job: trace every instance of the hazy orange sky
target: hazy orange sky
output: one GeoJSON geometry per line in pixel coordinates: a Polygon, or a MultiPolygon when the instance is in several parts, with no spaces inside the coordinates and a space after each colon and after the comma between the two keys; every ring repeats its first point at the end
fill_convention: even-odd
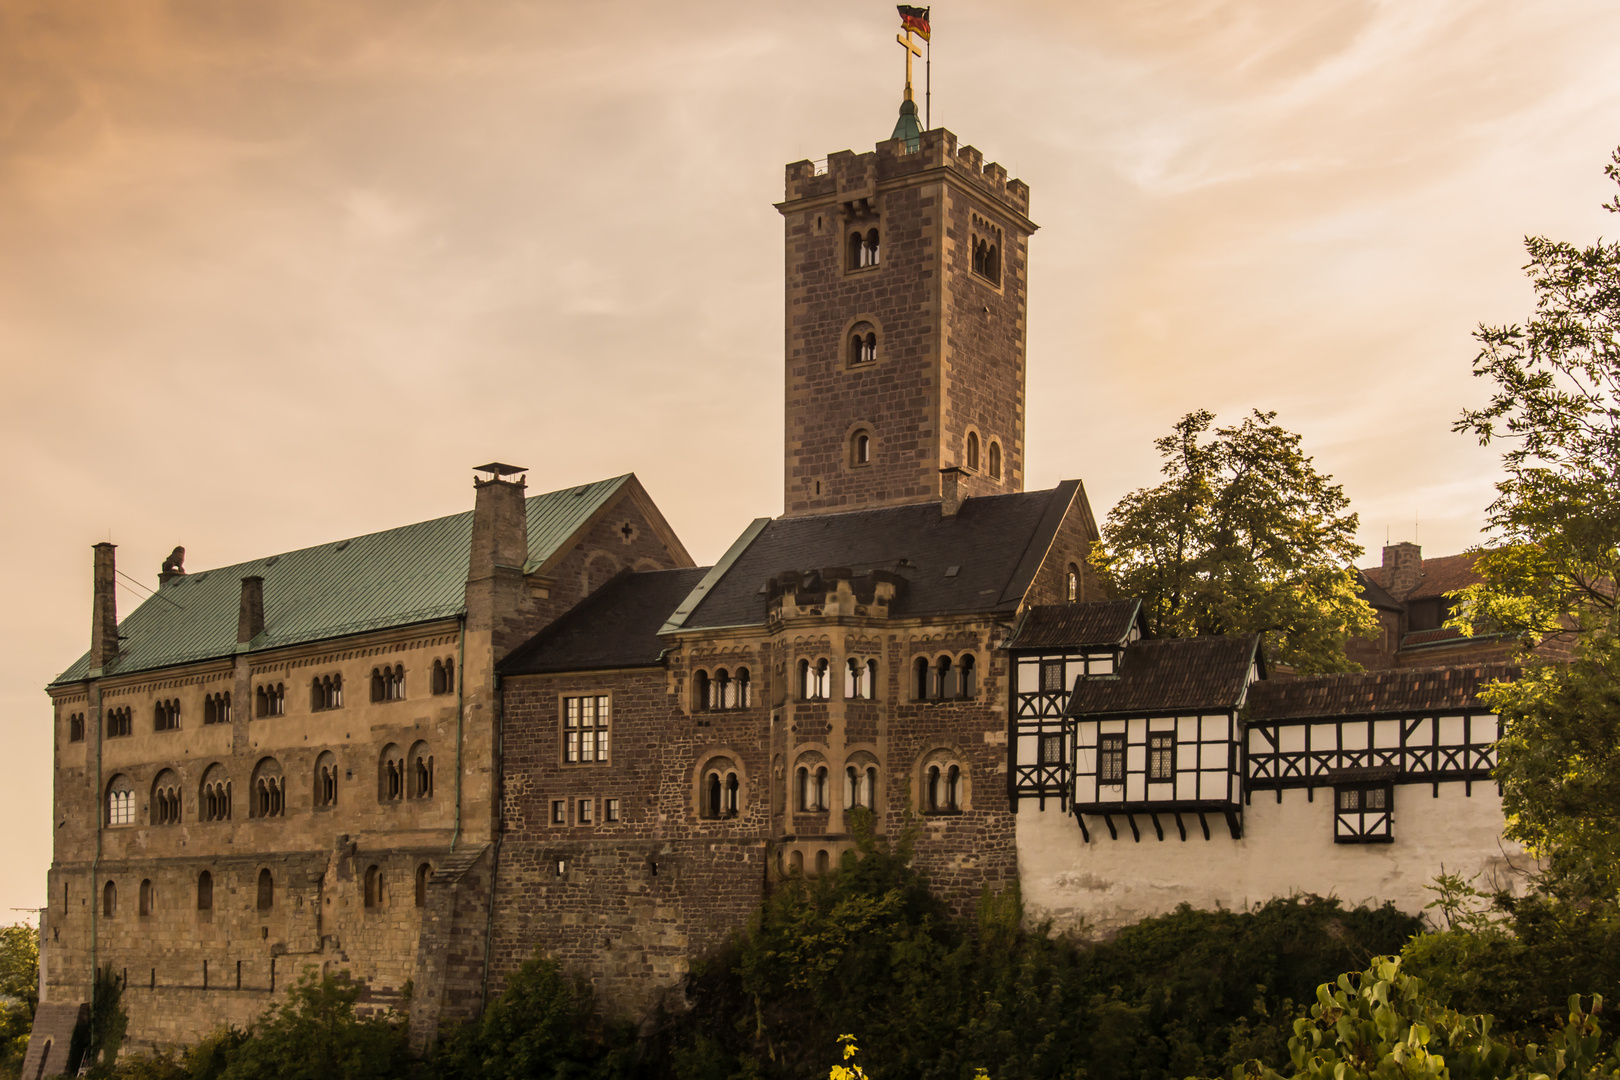
{"type": "MultiPolygon", "coordinates": [[[[470,508],[470,466],[496,458],[528,466],[535,492],[635,470],[700,562],[713,561],[750,518],[781,510],[782,165],[886,138],[900,97],[901,63],[893,5],[873,2],[612,3],[0,0],[0,496],[4,577],[0,690],[7,740],[0,766],[0,906],[39,906],[50,852],[51,723],[44,685],[88,646],[91,544],[111,535],[123,570],[150,584],[168,549],[184,543],[193,571],[470,508]]],[[[936,4],[933,118],[1032,185],[1028,486],[1082,477],[1100,519],[1122,493],[1157,480],[1152,440],[1188,409],[1276,409],[1360,510],[1371,563],[1387,534],[1447,554],[1475,542],[1496,459],[1448,427],[1485,390],[1468,375],[1476,323],[1522,320],[1530,305],[1521,238],[1535,232],[1583,241],[1615,229],[1600,168],[1620,138],[1620,5],[1599,1],[1017,2],[936,4]]]]}

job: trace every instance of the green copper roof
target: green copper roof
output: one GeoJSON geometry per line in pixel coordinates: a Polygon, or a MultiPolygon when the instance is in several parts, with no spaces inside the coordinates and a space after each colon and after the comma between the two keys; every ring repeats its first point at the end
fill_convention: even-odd
{"type": "MultiPolygon", "coordinates": [[[[251,652],[455,616],[463,612],[473,513],[468,512],[171,579],[119,623],[121,654],[109,667],[109,676],[234,655],[242,577],[256,575],[263,577],[265,629],[250,645],[251,652]]],[[[527,498],[526,511],[531,563],[546,560],[628,481],[628,475],[527,498]]],[[[88,678],[88,652],[53,681],[54,685],[88,678]]]]}
{"type": "Polygon", "coordinates": [[[907,140],[907,152],[913,152],[918,148],[921,130],[914,101],[910,98],[908,88],[908,95],[901,103],[899,117],[890,138],[907,140]]]}

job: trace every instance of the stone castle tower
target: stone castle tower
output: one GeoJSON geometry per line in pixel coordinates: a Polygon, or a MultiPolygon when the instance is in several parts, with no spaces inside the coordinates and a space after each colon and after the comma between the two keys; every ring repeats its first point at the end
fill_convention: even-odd
{"type": "Polygon", "coordinates": [[[905,101],[895,136],[864,155],[846,151],[830,155],[824,167],[806,160],[787,165],[785,199],[777,207],[784,217],[786,264],[784,513],[789,516],[1021,491],[1024,479],[1025,363],[1028,238],[1037,226],[1028,219],[1029,188],[943,129],[918,132],[911,100],[905,101]]]}

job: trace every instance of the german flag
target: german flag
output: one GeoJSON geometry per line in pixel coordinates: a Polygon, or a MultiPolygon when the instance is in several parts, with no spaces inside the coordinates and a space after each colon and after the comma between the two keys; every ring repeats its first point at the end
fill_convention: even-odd
{"type": "Polygon", "coordinates": [[[898,5],[897,9],[901,18],[903,28],[915,33],[925,41],[930,41],[929,8],[906,5],[898,5]]]}

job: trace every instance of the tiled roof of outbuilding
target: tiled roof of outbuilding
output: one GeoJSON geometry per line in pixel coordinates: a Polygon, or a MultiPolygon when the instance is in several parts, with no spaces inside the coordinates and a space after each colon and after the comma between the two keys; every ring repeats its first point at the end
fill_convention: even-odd
{"type": "Polygon", "coordinates": [[[1512,664],[1482,664],[1464,667],[1430,668],[1313,676],[1259,683],[1250,690],[1246,712],[1250,720],[1292,719],[1478,708],[1477,694],[1480,688],[1493,681],[1511,681],[1520,670],[1512,664]]]}
{"type": "Polygon", "coordinates": [[[1358,571],[1360,582],[1359,597],[1373,607],[1381,610],[1404,611],[1404,605],[1394,599],[1384,587],[1370,577],[1368,571],[1358,571]]]}
{"type": "Polygon", "coordinates": [[[783,571],[841,567],[858,573],[878,568],[896,573],[905,580],[889,610],[892,617],[1015,610],[1039,568],[1064,517],[1081,491],[1080,481],[1066,481],[1051,490],[964,499],[956,515],[943,517],[938,501],[857,511],[780,518],[768,521],[683,620],[681,629],[757,625],[765,623],[767,598],[761,587],[783,571]]]}
{"type": "Polygon", "coordinates": [[[1078,647],[1118,644],[1125,640],[1135,623],[1140,606],[1138,599],[1031,606],[1020,620],[1012,637],[1005,645],[1010,649],[1078,647]]]}
{"type": "MultiPolygon", "coordinates": [[[[1473,567],[1478,553],[1465,553],[1456,555],[1431,558],[1421,560],[1418,582],[1402,600],[1408,602],[1412,600],[1434,598],[1480,582],[1481,578],[1473,567]]],[[[1382,588],[1389,588],[1384,567],[1374,567],[1362,570],[1363,575],[1382,588]]]]}
{"type": "Polygon", "coordinates": [[[1242,703],[1252,669],[1259,659],[1259,635],[1233,635],[1228,636],[1140,641],[1128,646],[1114,676],[1091,676],[1078,679],[1068,707],[1068,716],[1088,716],[1126,712],[1149,713],[1231,709],[1242,703]]]}
{"type": "MultiPolygon", "coordinates": [[[[263,577],[265,629],[250,645],[253,652],[306,642],[453,617],[463,612],[473,514],[467,512],[224,567],[190,573],[171,580],[119,622],[121,652],[107,674],[124,674],[231,655],[235,652],[242,577],[255,575],[263,577]]],[[[626,475],[526,498],[530,559],[546,560],[633,477],[626,475]]],[[[88,652],[53,681],[64,684],[89,677],[88,652]]]]}
{"type": "Polygon", "coordinates": [[[510,655],[499,667],[503,676],[646,666],[656,664],[665,647],[658,634],[668,614],[706,574],[708,567],[621,573],[510,655]]]}

